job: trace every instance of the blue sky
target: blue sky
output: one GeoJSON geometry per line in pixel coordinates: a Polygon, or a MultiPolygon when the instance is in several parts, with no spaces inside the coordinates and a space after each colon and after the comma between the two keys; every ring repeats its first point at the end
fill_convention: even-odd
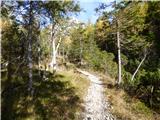
{"type": "MultiPolygon", "coordinates": [[[[97,8],[100,4],[100,3],[104,2],[102,3],[107,3],[107,4],[111,2],[113,2],[113,0],[81,0],[79,1],[80,3],[81,8],[85,10],[85,12],[82,11],[79,15],[78,13],[78,16],[74,16],[74,17],[83,22],[87,23],[89,19],[92,23],[95,23],[99,15],[97,15],[99,14],[95,12],[95,8],[97,8]]],[[[107,9],[110,10],[110,9],[111,8],[107,9]]]]}

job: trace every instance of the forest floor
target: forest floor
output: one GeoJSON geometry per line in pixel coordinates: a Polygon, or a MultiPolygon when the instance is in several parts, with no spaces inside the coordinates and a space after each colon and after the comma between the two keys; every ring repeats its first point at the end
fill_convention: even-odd
{"type": "MultiPolygon", "coordinates": [[[[14,78],[11,85],[8,87],[12,89],[7,89],[7,91],[3,92],[2,97],[2,119],[6,119],[10,120],[15,119],[19,120],[22,119],[27,119],[34,120],[36,119],[61,120],[111,120],[116,119],[112,116],[115,116],[117,120],[159,120],[160,116],[156,114],[137,99],[133,98],[129,96],[121,89],[117,90],[114,86],[114,79],[112,79],[106,75],[100,73],[87,70],[88,72],[83,71],[77,72],[76,68],[72,68],[66,69],[67,68],[57,71],[55,75],[48,71],[45,72],[48,79],[46,81],[41,77],[39,77],[37,69],[33,70],[33,80],[34,94],[32,97],[28,96],[27,86],[27,77],[20,75],[14,78]],[[10,114],[8,117],[8,112],[10,114]]],[[[5,78],[2,81],[2,92],[5,87],[5,78]]],[[[5,77],[5,75],[2,76],[5,77]]]]}
{"type": "Polygon", "coordinates": [[[100,78],[88,72],[84,71],[78,69],[79,72],[87,76],[88,76],[88,80],[90,80],[90,82],[91,82],[89,87],[88,90],[86,97],[84,99],[84,105],[85,109],[83,113],[82,114],[84,120],[115,120],[115,119],[109,110],[110,105],[108,101],[107,102],[107,98],[106,100],[104,94],[104,89],[102,83],[102,81],[100,81],[100,78]]]}
{"type": "Polygon", "coordinates": [[[93,71],[88,70],[86,70],[90,72],[83,71],[78,69],[78,71],[88,77],[89,82],[90,80],[90,85],[88,88],[87,94],[84,98],[84,105],[83,105],[85,109],[82,114],[83,118],[83,120],[128,120],[160,120],[160,115],[154,111],[149,108],[142,102],[140,100],[128,95],[123,89],[117,89],[114,85],[114,81],[116,81],[108,76],[110,75],[105,75],[101,73],[93,71]]]}
{"type": "MultiPolygon", "coordinates": [[[[39,76],[38,74],[38,70],[36,69],[34,70],[33,71],[33,84],[34,92],[33,96],[29,96],[27,89],[27,76],[22,77],[22,75],[16,76],[16,78],[13,78],[12,83],[9,87],[11,89],[7,89],[4,91],[6,83],[5,78],[6,75],[3,75],[2,88],[3,93],[2,94],[2,119],[7,120],[14,120],[12,119],[21,120],[55,120],[82,120],[78,117],[80,117],[81,112],[83,109],[81,103],[83,103],[83,99],[90,83],[85,79],[87,78],[77,73],[72,70],[67,70],[59,71],[58,70],[56,74],[52,74],[50,71],[46,71],[42,70],[41,72],[45,72],[45,80],[44,78],[39,76]]],[[[24,74],[27,75],[27,73],[24,74]]]]}
{"type": "Polygon", "coordinates": [[[105,94],[105,99],[107,99],[111,105],[111,109],[110,109],[112,114],[118,119],[116,120],[160,120],[160,114],[157,113],[148,107],[142,102],[137,98],[128,95],[127,92],[122,89],[118,89],[114,86],[115,82],[115,79],[110,78],[109,75],[105,75],[100,73],[98,73],[103,83],[105,94]]]}

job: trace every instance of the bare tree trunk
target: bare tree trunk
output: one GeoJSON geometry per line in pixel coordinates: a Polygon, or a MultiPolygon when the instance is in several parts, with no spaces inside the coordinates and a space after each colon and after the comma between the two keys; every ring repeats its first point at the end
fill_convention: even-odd
{"type": "Polygon", "coordinates": [[[54,34],[53,33],[54,25],[52,25],[51,39],[52,41],[52,59],[51,66],[53,69],[54,70],[58,69],[57,68],[57,61],[56,60],[58,49],[60,45],[61,41],[61,36],[58,42],[57,46],[56,47],[55,39],[53,39],[54,34]]]}
{"type": "Polygon", "coordinates": [[[56,47],[56,53],[57,55],[58,51],[62,38],[61,40],[61,36],[56,47]]]}
{"type": "MultiPolygon", "coordinates": [[[[7,81],[8,87],[11,83],[12,79],[12,68],[11,63],[12,65],[11,60],[12,62],[11,57],[11,45],[10,43],[9,50],[8,60],[7,71],[7,81]]],[[[7,86],[7,85],[6,84],[6,86],[7,86]]]]}
{"type": "Polygon", "coordinates": [[[52,24],[51,32],[51,36],[52,46],[52,52],[51,57],[52,55],[52,59],[50,65],[52,69],[54,65],[53,62],[54,64],[54,60],[55,56],[54,58],[55,45],[55,41],[53,40],[54,36],[53,38],[54,34],[53,32],[55,24],[52,24]]]}
{"type": "Polygon", "coordinates": [[[52,43],[53,50],[52,53],[53,51],[52,56],[52,66],[55,71],[56,69],[56,49],[55,40],[53,40],[52,43]]]}
{"type": "Polygon", "coordinates": [[[80,38],[80,65],[82,65],[82,38],[80,38]]]}
{"type": "Polygon", "coordinates": [[[121,74],[121,54],[120,43],[120,39],[119,26],[118,19],[117,22],[117,41],[118,55],[118,84],[119,86],[122,81],[121,74]]]}
{"type": "Polygon", "coordinates": [[[32,74],[32,16],[33,18],[32,13],[32,1],[30,1],[30,5],[29,20],[29,24],[28,39],[28,58],[29,72],[29,85],[28,89],[31,93],[32,96],[33,93],[33,88],[32,83],[33,85],[32,74]]]}
{"type": "Polygon", "coordinates": [[[134,78],[142,64],[146,58],[146,54],[145,53],[144,57],[138,66],[136,70],[132,76],[131,80],[132,82],[134,78]]]}
{"type": "Polygon", "coordinates": [[[40,77],[40,70],[41,72],[40,63],[40,49],[41,51],[40,46],[40,39],[41,39],[39,35],[38,46],[38,73],[40,77]]]}
{"type": "Polygon", "coordinates": [[[57,60],[56,59],[58,51],[61,41],[61,36],[59,40],[57,45],[56,47],[55,42],[54,40],[53,51],[53,63],[52,61],[53,65],[53,69],[56,70],[57,68],[57,60]]]}

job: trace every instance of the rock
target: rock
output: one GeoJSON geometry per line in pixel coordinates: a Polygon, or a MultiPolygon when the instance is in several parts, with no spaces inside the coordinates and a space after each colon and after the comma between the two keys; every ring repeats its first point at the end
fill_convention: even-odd
{"type": "Polygon", "coordinates": [[[103,95],[104,89],[99,78],[99,77],[96,76],[84,71],[78,70],[78,71],[87,76],[88,76],[88,77],[91,82],[90,87],[88,89],[88,93],[85,99],[83,100],[85,101],[84,105],[85,109],[84,113],[81,114],[83,114],[83,118],[85,118],[82,120],[116,120],[110,112],[109,110],[111,107],[111,106],[108,102],[108,100],[105,100],[104,93],[103,95]]]}

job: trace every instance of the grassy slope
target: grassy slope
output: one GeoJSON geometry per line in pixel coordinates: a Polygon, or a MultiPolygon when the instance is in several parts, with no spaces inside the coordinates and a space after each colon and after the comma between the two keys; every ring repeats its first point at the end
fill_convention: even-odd
{"type": "MultiPolygon", "coordinates": [[[[34,84],[34,94],[32,97],[28,96],[27,87],[26,85],[27,77],[17,78],[14,79],[12,85],[9,87],[13,87],[2,94],[2,119],[6,119],[11,120],[15,119],[18,120],[37,120],[35,119],[41,120],[45,119],[50,120],[71,120],[78,119],[77,117],[79,116],[82,109],[83,109],[81,105],[83,94],[84,96],[89,85],[89,81],[85,78],[80,76],[78,73],[74,73],[73,71],[64,71],[58,72],[55,76],[51,74],[53,73],[48,72],[46,77],[50,78],[46,81],[45,81],[38,77],[36,70],[35,69],[33,78],[34,84]],[[10,115],[7,114],[10,113],[10,115]]],[[[4,87],[5,83],[1,85],[4,87]]]]}
{"type": "Polygon", "coordinates": [[[112,108],[111,110],[114,115],[116,115],[117,118],[123,120],[159,120],[160,116],[158,114],[154,114],[154,112],[150,110],[150,109],[137,99],[136,98],[132,98],[129,96],[127,94],[124,90],[120,89],[117,89],[113,87],[114,80],[109,77],[103,75],[101,76],[105,84],[104,87],[105,87],[105,91],[106,97],[110,102],[112,106],[112,108]]]}
{"type": "Polygon", "coordinates": [[[74,70],[71,70],[67,71],[61,71],[57,73],[65,76],[67,76],[61,80],[64,81],[70,81],[71,85],[75,87],[76,88],[76,92],[79,97],[80,95],[80,98],[83,98],[86,94],[88,92],[86,92],[88,88],[90,81],[87,79],[88,78],[78,73],[73,71],[74,70]]]}

